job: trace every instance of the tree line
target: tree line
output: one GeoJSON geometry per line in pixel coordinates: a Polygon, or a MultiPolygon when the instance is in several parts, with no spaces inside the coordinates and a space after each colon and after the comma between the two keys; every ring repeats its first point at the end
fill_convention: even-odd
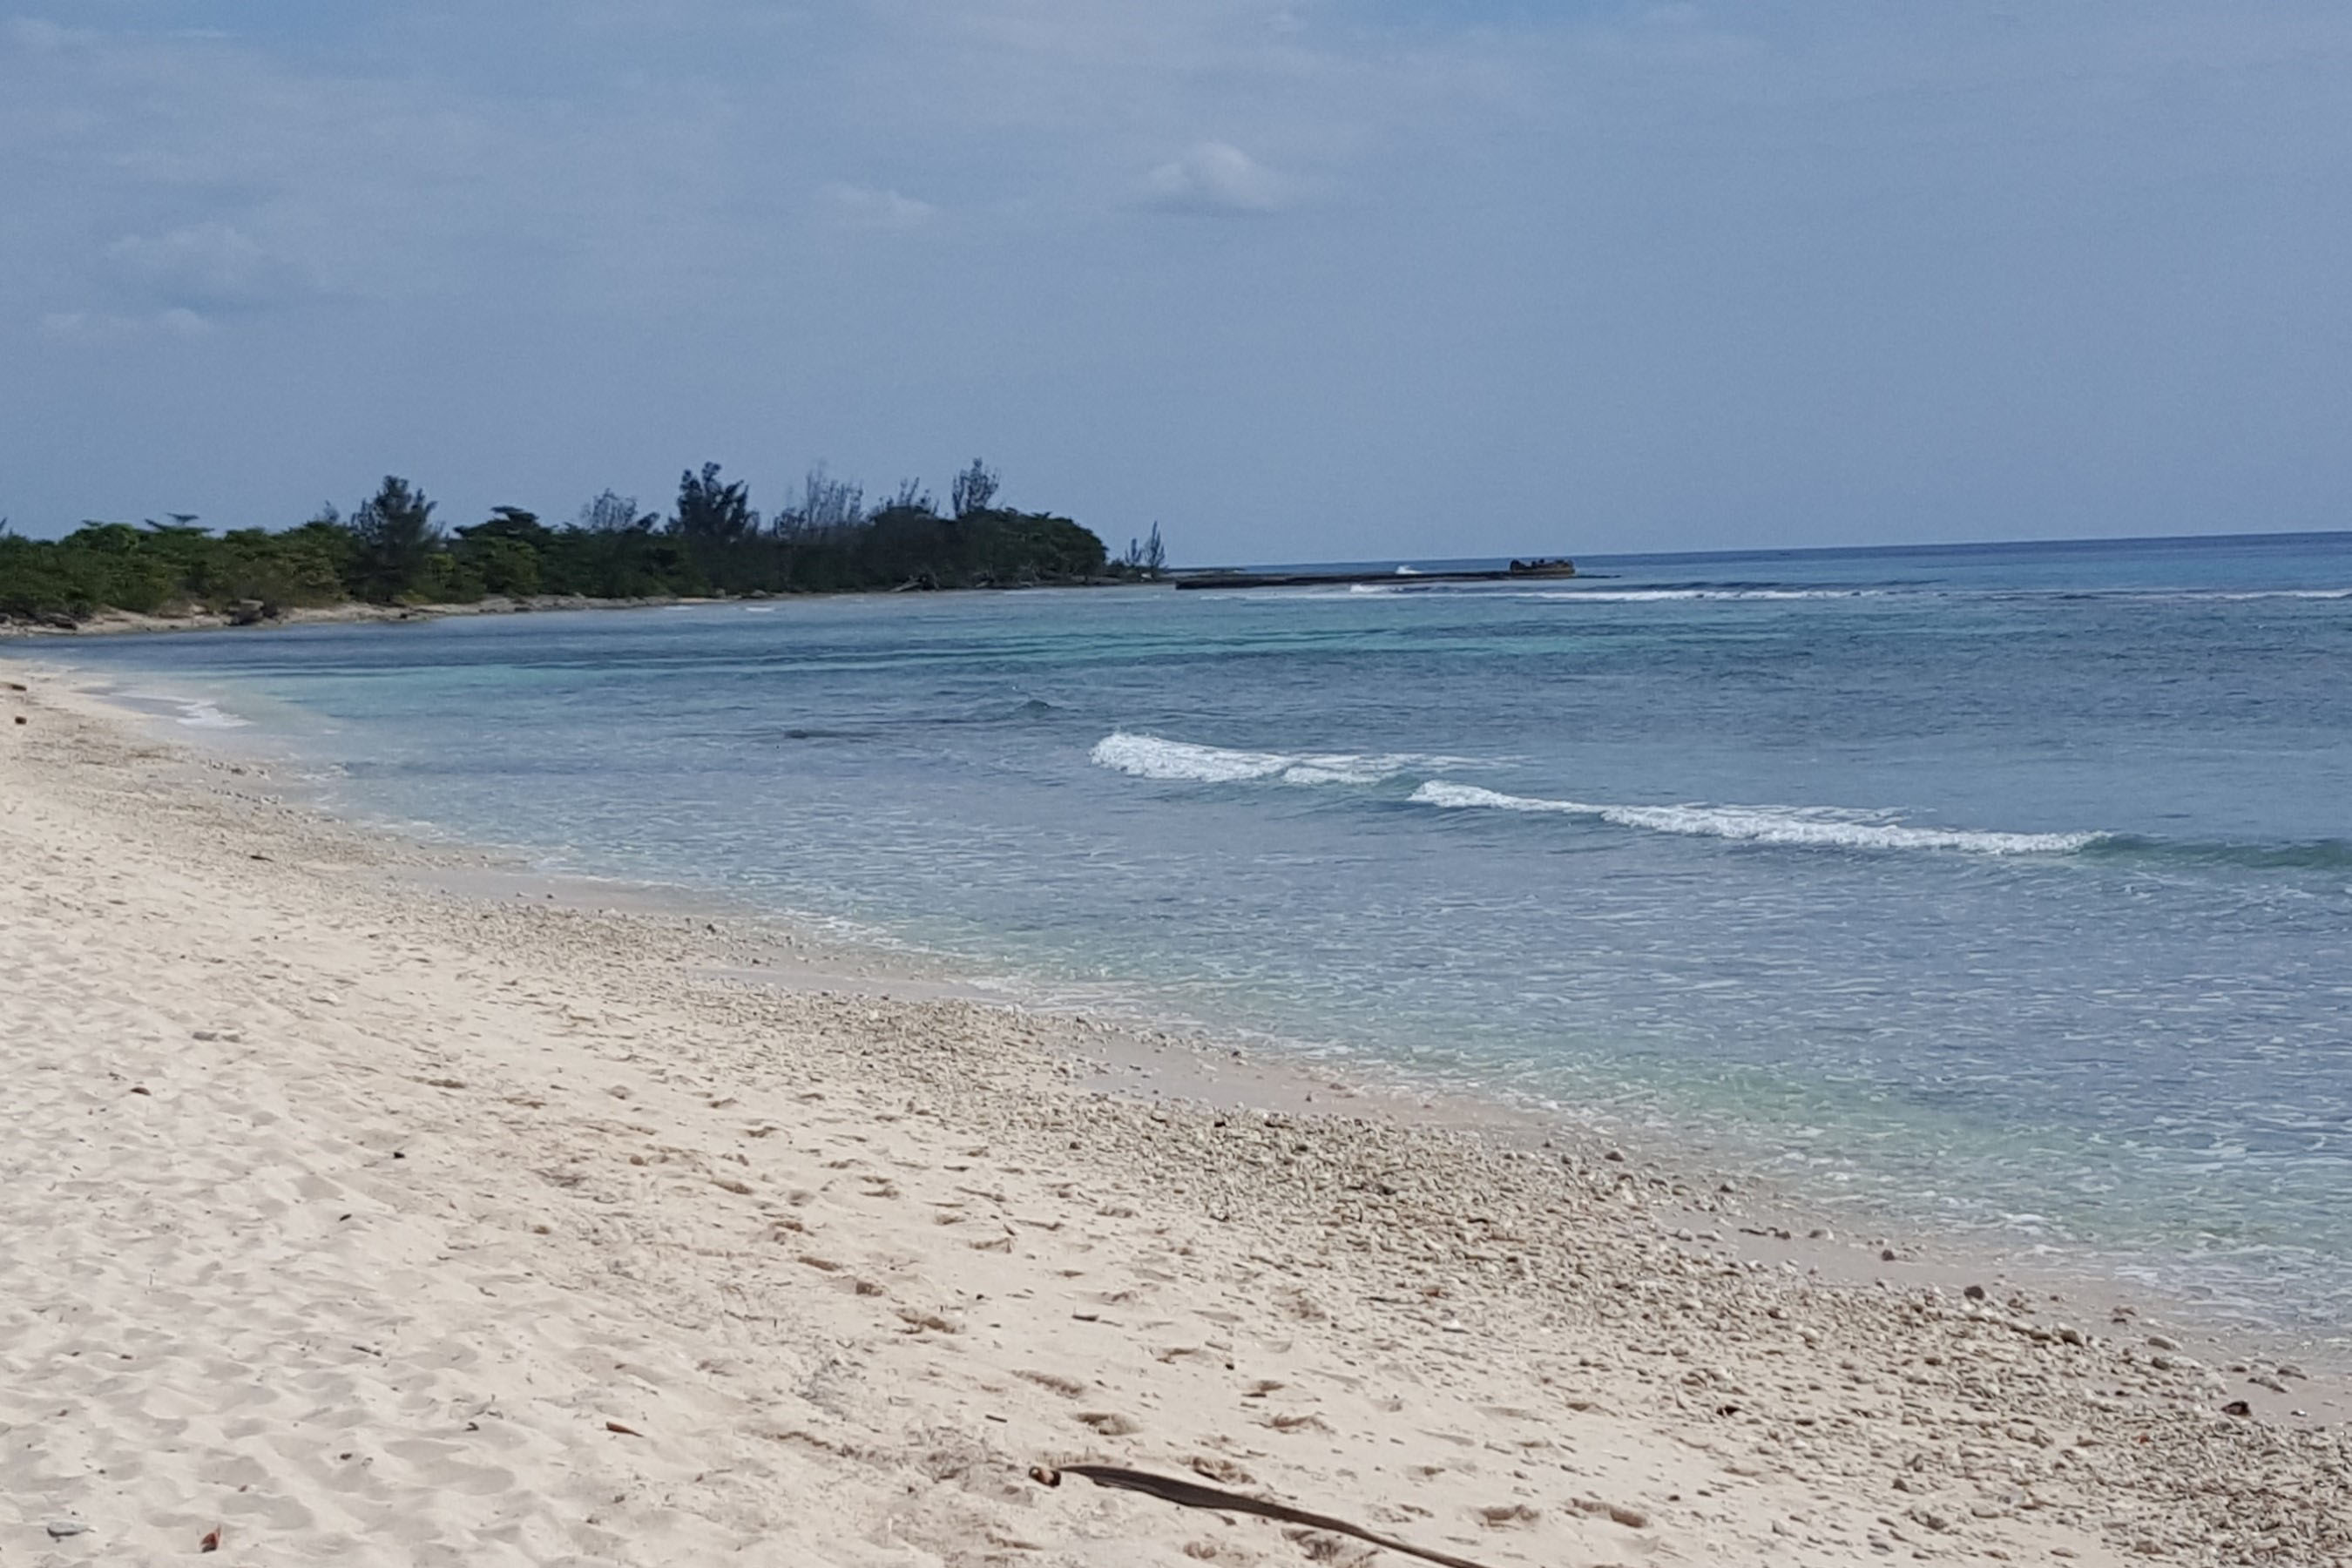
{"type": "Polygon", "coordinates": [[[331,506],[296,528],[208,530],[188,513],[137,524],[95,521],[56,541],[35,541],[0,528],[0,616],[76,620],[104,607],[151,614],[185,606],[265,616],[281,608],[361,601],[383,605],[475,603],[488,596],[575,595],[615,599],[923,588],[1006,587],[1159,576],[1165,560],[1157,528],[1114,560],[1096,533],[1066,517],[999,506],[999,475],[977,458],[953,479],[945,509],[916,480],[870,504],[862,486],[811,470],[797,500],[762,517],[743,482],[726,479],[718,463],[685,472],[669,514],[641,510],[635,499],[605,490],[556,526],[526,509],[501,505],[481,522],[445,529],[433,501],[406,479],[391,476],[347,517],[331,506]]]}

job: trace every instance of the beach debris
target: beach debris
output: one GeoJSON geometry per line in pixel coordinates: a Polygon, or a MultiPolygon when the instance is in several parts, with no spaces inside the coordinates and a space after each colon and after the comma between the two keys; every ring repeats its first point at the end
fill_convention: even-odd
{"type": "Polygon", "coordinates": [[[45,1529],[51,1539],[61,1540],[78,1536],[88,1532],[89,1526],[82,1521],[71,1520],[59,1520],[47,1522],[45,1529]]]}
{"type": "Polygon", "coordinates": [[[223,1537],[223,1527],[216,1525],[201,1539],[198,1549],[200,1554],[216,1552],[221,1549],[223,1537]]]}
{"type": "Polygon", "coordinates": [[[2248,1402],[2242,1399],[2229,1401],[2221,1406],[2221,1413],[2226,1415],[2242,1418],[2250,1418],[2253,1413],[2248,1402]]]}
{"type": "Polygon", "coordinates": [[[1079,1464],[1055,1468],[1040,1466],[1030,1470],[1031,1479],[1047,1487],[1059,1487],[1063,1474],[1082,1476],[1101,1487],[1137,1491],[1180,1507],[1246,1513],[1361,1541],[1380,1548],[1450,1568],[1483,1568],[1479,1563],[1384,1536],[1342,1520],[1301,1510],[1291,1505],[1180,1479],[1118,1467],[1079,1464]]]}
{"type": "Polygon", "coordinates": [[[644,1436],[641,1432],[626,1425],[617,1421],[608,1420],[604,1425],[607,1431],[615,1434],[640,1437],[644,1436]]]}

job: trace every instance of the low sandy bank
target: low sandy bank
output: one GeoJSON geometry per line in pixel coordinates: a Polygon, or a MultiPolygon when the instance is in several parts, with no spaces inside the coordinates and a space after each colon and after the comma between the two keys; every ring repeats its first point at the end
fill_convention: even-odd
{"type": "Polygon", "coordinates": [[[1329,1532],[1066,1482],[1047,1489],[1030,1469],[1092,1459],[1283,1500],[1480,1565],[1937,1560],[2329,1563],[2352,1560],[2352,1451],[2342,1430],[2284,1422],[2343,1394],[2271,1363],[2229,1364],[2070,1305],[1913,1285],[1827,1284],[1709,1245],[1755,1222],[1740,1193],[1439,1127],[1169,1104],[1089,1089],[1101,1042],[1081,1025],[957,1000],[857,999],[731,979],[743,938],[715,923],[431,893],[405,875],[429,856],[279,804],[226,764],[153,743],[36,668],[2,667],[0,753],[0,1068],[11,1091],[0,1178],[0,1563],[194,1556],[216,1529],[223,1562],[1129,1565],[1409,1563],[1329,1532]]]}
{"type": "Polygon", "coordinates": [[[194,608],[152,615],[107,607],[79,620],[65,616],[0,617],[0,638],[41,638],[215,630],[242,626],[259,631],[299,626],[425,621],[442,618],[510,615],[554,611],[646,608],[719,602],[709,599],[666,596],[616,599],[569,595],[491,596],[473,603],[407,605],[352,602],[323,606],[293,606],[261,616],[257,605],[242,614],[194,608]]]}

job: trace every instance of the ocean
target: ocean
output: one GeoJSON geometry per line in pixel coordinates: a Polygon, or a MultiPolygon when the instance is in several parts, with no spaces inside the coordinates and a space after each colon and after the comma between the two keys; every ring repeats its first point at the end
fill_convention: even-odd
{"type": "Polygon", "coordinates": [[[222,726],[299,761],[347,815],[524,849],[551,869],[683,885],[924,952],[1027,1000],[1184,1024],[1283,1049],[1685,1137],[1827,1203],[2012,1247],[2061,1247],[2266,1324],[2352,1329],[2352,533],[1589,559],[1576,581],[1175,593],[1155,588],[819,599],[79,641],[68,657],[199,728],[222,726]]]}

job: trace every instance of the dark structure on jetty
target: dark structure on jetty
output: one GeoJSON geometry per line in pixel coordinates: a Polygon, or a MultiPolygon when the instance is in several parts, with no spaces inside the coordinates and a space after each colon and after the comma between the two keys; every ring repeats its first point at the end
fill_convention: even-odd
{"type": "Polygon", "coordinates": [[[1514,559],[1506,569],[1422,572],[1404,570],[1339,572],[1258,573],[1216,570],[1176,574],[1174,583],[1178,589],[1234,589],[1298,586],[1324,586],[1360,584],[1403,584],[1492,582],[1567,578],[1576,575],[1573,562],[1564,559],[1539,558],[1524,561],[1514,559]]]}

